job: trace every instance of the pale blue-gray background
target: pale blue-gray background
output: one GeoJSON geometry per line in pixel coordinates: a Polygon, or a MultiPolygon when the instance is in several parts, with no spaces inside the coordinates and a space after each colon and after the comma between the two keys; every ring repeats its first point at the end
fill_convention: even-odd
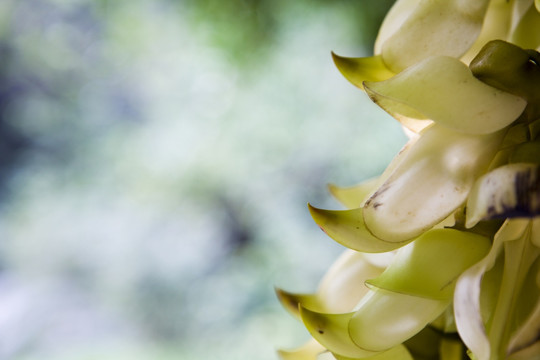
{"type": "Polygon", "coordinates": [[[340,209],[326,191],[326,183],[350,185],[380,173],[406,140],[398,124],[343,78],[331,63],[330,50],[346,56],[370,56],[376,31],[391,0],[290,1],[280,0],[153,0],[1,0],[0,5],[0,359],[132,359],[221,359],[255,360],[276,359],[275,347],[291,347],[308,338],[304,329],[281,308],[273,293],[273,285],[309,292],[342,248],[324,235],[311,220],[305,203],[340,209]]]}

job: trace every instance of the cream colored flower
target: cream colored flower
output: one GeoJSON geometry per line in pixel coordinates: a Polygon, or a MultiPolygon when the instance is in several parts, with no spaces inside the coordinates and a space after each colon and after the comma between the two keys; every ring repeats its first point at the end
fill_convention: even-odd
{"type": "Polygon", "coordinates": [[[410,140],[379,178],[351,188],[330,187],[331,191],[349,210],[322,210],[309,205],[313,219],[330,237],[350,249],[324,279],[316,294],[296,295],[281,290],[277,292],[286,307],[302,320],[314,339],[299,350],[280,353],[283,359],[419,359],[426,358],[461,359],[466,349],[477,360],[534,359],[540,356],[540,56],[540,1],[398,0],[383,23],[375,47],[375,56],[367,58],[345,58],[334,55],[336,64],[345,77],[365,91],[369,97],[413,133],[410,140]],[[376,266],[370,259],[372,253],[388,253],[392,259],[384,269],[376,266]]]}

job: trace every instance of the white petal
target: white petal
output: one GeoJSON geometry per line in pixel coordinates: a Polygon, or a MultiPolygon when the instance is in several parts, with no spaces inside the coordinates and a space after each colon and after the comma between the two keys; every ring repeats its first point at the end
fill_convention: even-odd
{"type": "Polygon", "coordinates": [[[442,221],[464,202],[476,178],[483,173],[492,159],[502,138],[502,133],[479,136],[460,134],[440,126],[434,125],[425,132],[418,141],[405,155],[388,179],[367,202],[363,210],[365,226],[377,237],[392,242],[404,241],[413,238],[442,221]]]}
{"type": "Polygon", "coordinates": [[[485,0],[472,1],[468,0],[422,0],[399,29],[382,44],[382,52],[383,60],[392,71],[399,72],[412,65],[428,57],[439,55],[445,55],[457,58],[461,57],[475,41],[481,30],[483,20],[489,1],[485,0]]]}
{"type": "Polygon", "coordinates": [[[494,88],[475,78],[469,68],[457,59],[444,56],[440,56],[427,59],[387,80],[378,82],[368,82],[364,84],[366,91],[373,101],[394,117],[398,118],[402,116],[420,119],[431,119],[436,123],[460,132],[475,134],[483,134],[495,132],[509,125],[516,120],[528,103],[520,97],[494,88]]]}

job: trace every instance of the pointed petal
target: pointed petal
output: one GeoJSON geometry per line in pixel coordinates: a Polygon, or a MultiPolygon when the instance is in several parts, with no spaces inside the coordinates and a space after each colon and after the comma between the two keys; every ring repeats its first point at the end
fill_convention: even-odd
{"type": "Polygon", "coordinates": [[[445,55],[457,58],[461,57],[475,41],[481,30],[483,20],[489,0],[482,0],[473,2],[457,0],[422,0],[406,20],[393,35],[386,40],[382,46],[382,52],[383,60],[392,71],[399,72],[431,56],[445,55]]]}
{"type": "Polygon", "coordinates": [[[348,328],[348,324],[354,313],[338,314],[327,314],[311,311],[304,308],[300,308],[301,317],[307,329],[314,338],[327,349],[335,353],[342,355],[346,357],[359,358],[370,356],[375,354],[375,352],[364,350],[357,346],[350,338],[348,328]]]}
{"type": "Polygon", "coordinates": [[[520,238],[526,230],[529,223],[529,220],[507,220],[495,236],[493,245],[486,257],[463,273],[458,280],[454,295],[454,310],[456,323],[460,336],[469,349],[471,350],[478,360],[490,360],[490,344],[487,336],[482,314],[480,303],[480,292],[483,275],[493,267],[505,241],[511,241],[520,238]]]}
{"type": "Polygon", "coordinates": [[[322,280],[319,286],[317,293],[321,307],[320,309],[302,305],[302,306],[316,311],[337,313],[350,312],[355,306],[369,290],[364,284],[366,280],[379,276],[384,270],[374,265],[366,260],[365,255],[359,252],[351,250],[346,250],[331,267],[322,280]]]}
{"type": "Polygon", "coordinates": [[[277,350],[281,360],[317,360],[317,356],[327,350],[315,340],[311,339],[300,347],[295,349],[289,350],[277,350]]]}
{"type": "MultiPolygon", "coordinates": [[[[412,239],[440,222],[454,212],[465,200],[476,178],[483,173],[494,156],[503,137],[502,133],[479,136],[460,134],[435,124],[424,132],[418,141],[405,155],[388,179],[366,203],[363,213],[363,219],[367,228],[374,236],[384,240],[401,242],[412,239]]],[[[353,217],[350,221],[353,230],[356,225],[353,217]]],[[[332,229],[334,233],[340,231],[337,227],[332,229]]]]}
{"type": "Polygon", "coordinates": [[[349,322],[349,331],[351,339],[360,347],[374,351],[384,351],[404,342],[419,332],[430,322],[439,316],[450,303],[446,300],[442,301],[423,298],[378,289],[371,292],[363,299],[354,315],[349,322]]]}
{"type": "Polygon", "coordinates": [[[391,265],[377,278],[368,281],[368,284],[394,292],[440,300],[448,300],[452,298],[455,282],[461,273],[484,257],[490,249],[491,242],[487,237],[453,229],[435,229],[427,232],[408,245],[400,249],[391,265]]]}
{"type": "Polygon", "coordinates": [[[370,194],[376,190],[376,186],[380,180],[377,178],[373,178],[356,185],[348,187],[339,187],[333,184],[329,184],[328,188],[331,194],[341,203],[348,209],[353,209],[361,207],[367,199],[370,194]]]}
{"type": "Polygon", "coordinates": [[[317,292],[313,294],[297,294],[288,292],[278,288],[275,289],[278,298],[284,307],[294,316],[300,318],[299,306],[318,312],[324,312],[339,313],[351,311],[354,307],[370,289],[364,284],[366,280],[377,277],[382,273],[384,269],[375,265],[366,259],[366,254],[347,249],[333,264],[320,282],[317,292]]]}
{"type": "Polygon", "coordinates": [[[520,217],[532,217],[540,214],[540,164],[517,163],[499,167],[478,179],[472,189],[467,202],[467,215],[466,226],[470,228],[482,220],[497,218],[520,217]]]}
{"type": "Polygon", "coordinates": [[[282,305],[295,317],[300,318],[299,307],[300,304],[306,307],[317,310],[322,308],[322,307],[316,294],[299,294],[291,293],[276,287],[275,290],[277,296],[282,305]]]}
{"type": "Polygon", "coordinates": [[[395,75],[396,74],[388,69],[382,60],[381,56],[364,57],[352,58],[340,56],[334,53],[332,53],[333,60],[337,68],[346,79],[354,85],[362,89],[363,89],[363,81],[380,81],[385,80],[395,75]]]}
{"type": "Polygon", "coordinates": [[[527,103],[520,97],[494,88],[475,78],[467,66],[458,60],[450,57],[441,56],[427,59],[386,81],[365,83],[366,92],[376,103],[393,116],[398,114],[419,119],[431,119],[439,124],[457,131],[473,134],[485,134],[494,132],[511,124],[523,111],[527,103]]]}
{"type": "Polygon", "coordinates": [[[337,242],[351,249],[364,252],[373,253],[390,251],[399,248],[408,242],[390,242],[384,241],[372,235],[365,226],[361,208],[350,210],[326,210],[316,208],[308,204],[310,212],[314,220],[325,233],[337,242]]]}

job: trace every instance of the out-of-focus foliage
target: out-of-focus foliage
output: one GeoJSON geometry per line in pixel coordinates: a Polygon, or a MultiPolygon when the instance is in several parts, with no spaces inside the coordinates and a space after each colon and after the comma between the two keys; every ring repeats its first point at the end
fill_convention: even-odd
{"type": "Polygon", "coordinates": [[[311,222],[302,204],[325,196],[320,190],[328,181],[350,182],[377,174],[404,140],[399,130],[375,107],[361,113],[362,103],[370,103],[337,75],[330,57],[330,50],[364,56],[378,24],[390,1],[177,1],[3,0],[0,7],[0,359],[159,359],[242,358],[273,359],[275,347],[286,345],[305,335],[282,333],[280,310],[269,284],[293,286],[304,280],[314,282],[339,248],[330,246],[311,222]],[[306,264],[305,275],[289,274],[300,250],[308,244],[311,251],[303,260],[328,258],[325,264],[306,264]],[[356,28],[365,19],[366,28],[356,28]]]}
{"type": "Polygon", "coordinates": [[[348,40],[358,44],[364,51],[370,52],[376,36],[377,28],[384,16],[385,12],[392,4],[394,0],[368,1],[344,0],[303,0],[292,2],[284,0],[234,0],[230,1],[208,0],[185,0],[186,6],[180,7],[190,12],[190,17],[196,26],[207,33],[211,41],[217,44],[236,60],[244,64],[253,61],[260,63],[260,59],[278,40],[279,35],[283,30],[283,17],[286,16],[289,23],[285,26],[295,26],[294,22],[301,23],[301,19],[308,17],[314,13],[329,12],[340,12],[344,18],[349,18],[341,24],[349,29],[348,40]],[[347,21],[354,17],[355,21],[347,21]]]}

